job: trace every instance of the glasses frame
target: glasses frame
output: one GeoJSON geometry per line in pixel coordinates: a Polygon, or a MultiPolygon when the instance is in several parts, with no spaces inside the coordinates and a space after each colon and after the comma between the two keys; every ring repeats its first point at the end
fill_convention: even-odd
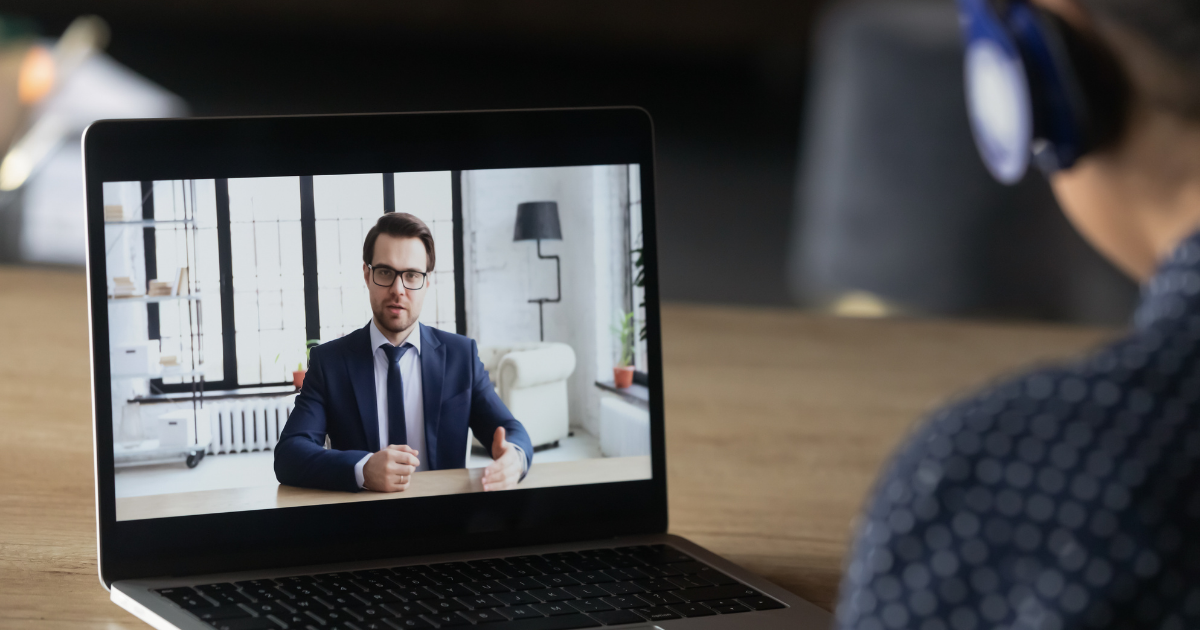
{"type": "Polygon", "coordinates": [[[411,270],[398,271],[390,267],[378,267],[368,264],[367,266],[370,271],[370,277],[372,282],[378,286],[386,288],[391,288],[402,275],[406,273],[416,273],[421,275],[421,284],[417,287],[410,287],[401,280],[401,284],[406,290],[413,291],[421,290],[427,286],[428,272],[422,272],[411,270]],[[387,270],[396,274],[391,283],[383,284],[376,280],[375,273],[378,270],[387,270]]]}

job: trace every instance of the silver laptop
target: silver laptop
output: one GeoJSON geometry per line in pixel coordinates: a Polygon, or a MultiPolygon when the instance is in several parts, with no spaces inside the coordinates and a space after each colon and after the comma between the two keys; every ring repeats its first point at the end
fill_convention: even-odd
{"type": "Polygon", "coordinates": [[[668,534],[652,122],[637,108],[97,122],[84,136],[100,579],[115,603],[155,628],[243,630],[379,630],[487,626],[496,630],[593,628],[825,628],[829,613],[682,538],[668,534]]]}

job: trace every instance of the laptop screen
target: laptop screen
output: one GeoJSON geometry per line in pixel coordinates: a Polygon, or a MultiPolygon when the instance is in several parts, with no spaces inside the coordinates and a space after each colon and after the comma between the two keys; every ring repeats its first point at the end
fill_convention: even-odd
{"type": "Polygon", "coordinates": [[[116,521],[121,521],[530,489],[651,479],[651,441],[643,261],[642,180],[638,163],[515,168],[102,182],[103,226],[116,521]]]}

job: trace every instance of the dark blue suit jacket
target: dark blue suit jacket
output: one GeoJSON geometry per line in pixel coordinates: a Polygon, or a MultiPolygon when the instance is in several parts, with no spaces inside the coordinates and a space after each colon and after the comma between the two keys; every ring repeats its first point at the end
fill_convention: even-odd
{"type": "MultiPolygon", "coordinates": [[[[274,452],[277,481],[288,485],[331,490],[358,491],[354,471],[355,464],[368,454],[380,450],[373,353],[367,326],[350,334],[313,348],[304,384],[274,452]],[[323,448],[327,434],[332,448],[323,448]]],[[[418,456],[430,470],[465,468],[468,427],[489,453],[496,427],[505,427],[507,440],[522,449],[530,465],[533,451],[528,434],[495,393],[473,339],[420,325],[422,383],[426,448],[418,456]]]]}

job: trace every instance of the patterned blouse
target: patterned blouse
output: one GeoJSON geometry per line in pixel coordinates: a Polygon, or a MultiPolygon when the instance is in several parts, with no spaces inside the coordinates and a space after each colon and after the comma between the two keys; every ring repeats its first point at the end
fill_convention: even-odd
{"type": "Polygon", "coordinates": [[[1200,629],[1200,238],[1199,233],[1181,244],[1145,288],[1130,335],[1073,363],[1002,381],[973,397],[948,406],[919,428],[889,463],[871,496],[842,581],[836,626],[845,629],[962,630],[1112,628],[1200,629]]]}

